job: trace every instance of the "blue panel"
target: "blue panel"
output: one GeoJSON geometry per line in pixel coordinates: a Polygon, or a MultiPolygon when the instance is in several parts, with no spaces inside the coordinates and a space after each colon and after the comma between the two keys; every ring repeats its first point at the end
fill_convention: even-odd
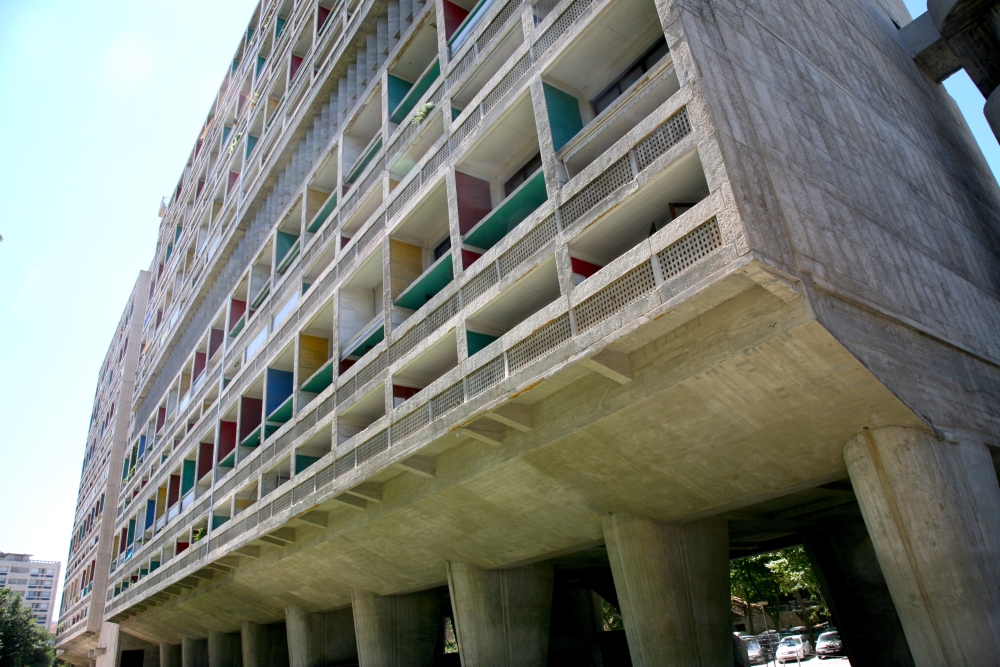
{"type": "Polygon", "coordinates": [[[144,524],[147,528],[153,525],[154,520],[155,506],[155,502],[152,498],[147,501],[147,503],[145,520],[144,524]]]}
{"type": "Polygon", "coordinates": [[[269,415],[282,405],[283,402],[292,394],[293,388],[293,373],[291,372],[268,368],[267,373],[267,395],[266,400],[265,413],[269,415]]]}

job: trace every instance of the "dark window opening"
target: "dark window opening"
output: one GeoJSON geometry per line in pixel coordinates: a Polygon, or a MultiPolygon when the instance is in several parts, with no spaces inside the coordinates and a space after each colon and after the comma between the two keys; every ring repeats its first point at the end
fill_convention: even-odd
{"type": "Polygon", "coordinates": [[[541,167],[542,163],[540,153],[536,153],[533,157],[508,179],[504,186],[505,190],[505,196],[509,196],[513,192],[541,167]]]}
{"type": "Polygon", "coordinates": [[[669,51],[665,41],[665,37],[660,37],[648,50],[615,81],[592,101],[595,114],[599,114],[609,106],[637,80],[656,65],[669,51]]]}

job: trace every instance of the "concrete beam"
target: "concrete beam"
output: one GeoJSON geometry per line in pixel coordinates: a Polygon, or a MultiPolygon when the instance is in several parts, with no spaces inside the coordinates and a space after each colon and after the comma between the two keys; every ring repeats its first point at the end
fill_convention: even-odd
{"type": "Polygon", "coordinates": [[[990,454],[985,444],[967,441],[955,443],[942,441],[929,432],[899,427],[888,427],[864,431],[848,440],[843,453],[861,511],[917,667],[934,665],[982,667],[1000,664],[1000,555],[1000,488],[990,454]]]}
{"type": "Polygon", "coordinates": [[[367,501],[363,499],[347,493],[343,493],[330,499],[357,510],[363,510],[367,508],[367,501]]]}
{"type": "Polygon", "coordinates": [[[458,433],[463,436],[469,437],[485,444],[492,446],[499,446],[503,444],[502,433],[498,432],[488,431],[476,428],[467,427],[458,429],[458,433]]]}
{"type": "Polygon", "coordinates": [[[511,667],[545,667],[547,663],[554,572],[552,566],[536,565],[504,570],[484,570],[470,564],[448,562],[447,567],[448,580],[459,650],[463,666],[505,665],[511,667]]]}
{"type": "Polygon", "coordinates": [[[603,520],[603,529],[633,667],[708,667],[732,663],[731,607],[729,572],[728,529],[725,519],[715,518],[678,525],[667,525],[649,519],[611,513],[603,520]]]}
{"type": "Polygon", "coordinates": [[[347,492],[358,497],[376,502],[382,502],[382,484],[377,482],[364,482],[356,486],[347,490],[347,492]]]}
{"type": "Polygon", "coordinates": [[[432,478],[435,476],[436,468],[434,457],[422,455],[414,455],[395,464],[395,466],[405,471],[427,478],[432,478]]]}
{"type": "Polygon", "coordinates": [[[593,356],[581,362],[583,366],[608,378],[620,384],[625,384],[633,379],[630,362],[627,354],[622,353],[606,348],[593,356]]]}
{"type": "Polygon", "coordinates": [[[531,406],[514,403],[506,403],[486,413],[485,416],[493,420],[511,427],[523,432],[529,432],[533,427],[531,406]]]}
{"type": "Polygon", "coordinates": [[[256,559],[260,559],[260,547],[249,545],[247,545],[234,550],[234,552],[244,556],[256,559]]]}
{"type": "Polygon", "coordinates": [[[321,527],[327,527],[328,523],[328,513],[316,510],[309,512],[295,518],[309,524],[321,527]]]}

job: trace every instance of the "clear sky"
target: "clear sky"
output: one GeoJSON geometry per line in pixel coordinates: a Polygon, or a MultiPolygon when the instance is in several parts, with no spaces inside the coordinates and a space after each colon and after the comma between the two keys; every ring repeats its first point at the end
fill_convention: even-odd
{"type": "MultiPolygon", "coordinates": [[[[86,435],[98,371],[139,269],[147,268],[154,250],[159,199],[172,191],[255,4],[255,0],[173,0],[168,3],[126,1],[0,0],[0,235],[0,482],[0,550],[33,553],[39,558],[65,561],[86,435]]],[[[947,82],[995,173],[1000,173],[1000,149],[982,116],[983,98],[962,72],[947,82]]],[[[912,15],[924,12],[926,1],[908,0],[912,15]]]]}

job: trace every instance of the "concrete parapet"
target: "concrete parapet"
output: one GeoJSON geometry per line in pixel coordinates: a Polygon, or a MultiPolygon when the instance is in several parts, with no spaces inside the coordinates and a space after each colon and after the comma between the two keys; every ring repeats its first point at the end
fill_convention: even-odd
{"type": "Polygon", "coordinates": [[[729,581],[728,529],[725,519],[709,519],[678,525],[668,525],[644,518],[612,513],[603,520],[603,528],[633,666],[638,667],[684,666],[705,667],[732,663],[729,581]]]}
{"type": "Polygon", "coordinates": [[[916,665],[981,666],[1000,664],[1000,488],[987,446],[978,442],[942,442],[931,433],[897,426],[863,431],[848,440],[843,454],[864,519],[916,665]]]}
{"type": "Polygon", "coordinates": [[[554,573],[552,566],[536,565],[504,570],[484,570],[470,564],[449,562],[447,567],[449,587],[459,648],[463,667],[544,667],[547,663],[549,628],[554,573]]]}

